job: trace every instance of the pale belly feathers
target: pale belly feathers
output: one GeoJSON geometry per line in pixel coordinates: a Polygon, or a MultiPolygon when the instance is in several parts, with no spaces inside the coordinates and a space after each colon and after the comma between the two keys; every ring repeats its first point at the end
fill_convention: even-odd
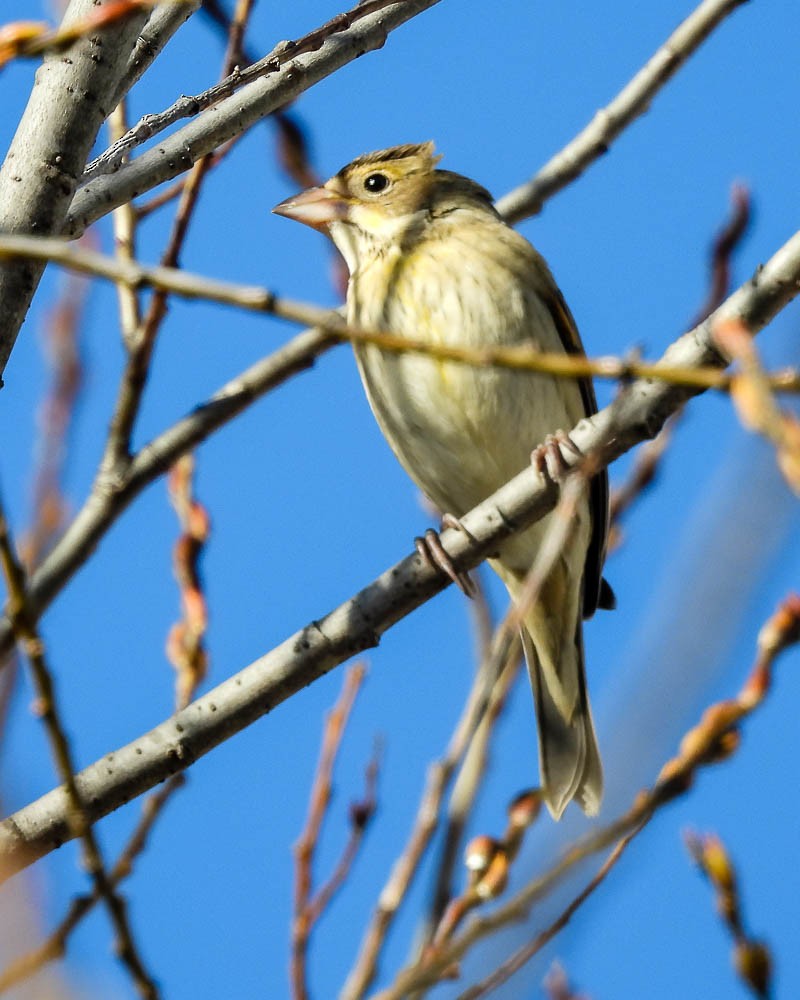
{"type": "MultiPolygon", "coordinates": [[[[371,345],[355,344],[355,353],[373,412],[396,455],[414,481],[439,509],[460,516],[529,464],[531,452],[551,431],[571,428],[585,414],[578,384],[530,373],[492,367],[481,368],[411,353],[390,353],[371,345]]],[[[384,329],[435,344],[480,346],[531,343],[546,351],[563,350],[549,309],[516,267],[514,273],[492,262],[490,269],[478,249],[462,246],[456,254],[436,244],[425,244],[410,257],[379,258],[366,270],[353,276],[348,297],[348,318],[366,329],[384,329]],[[365,280],[372,289],[378,281],[387,291],[382,295],[362,295],[365,280]],[[444,278],[436,283],[426,278],[433,269],[444,278]]],[[[522,258],[521,267],[534,266],[530,260],[522,258]]]]}

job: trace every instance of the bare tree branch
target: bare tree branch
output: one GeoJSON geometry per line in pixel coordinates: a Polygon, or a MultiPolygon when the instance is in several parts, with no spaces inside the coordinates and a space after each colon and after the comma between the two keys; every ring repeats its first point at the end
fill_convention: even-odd
{"type": "MultiPolygon", "coordinates": [[[[447,585],[449,580],[414,553],[390,569],[353,598],[318,621],[309,624],[279,646],[147,734],[85,769],[76,779],[92,820],[108,813],[198,758],[358,651],[375,646],[383,632],[447,585]]],[[[746,284],[738,289],[708,320],[676,341],[664,354],[664,363],[697,364],[722,363],[710,340],[713,325],[731,317],[740,317],[755,333],[800,291],[800,233],[794,235],[746,284]]],[[[500,541],[551,511],[557,499],[555,486],[531,466],[462,518],[466,532],[450,529],[441,538],[457,569],[466,571],[495,550],[500,541]]],[[[653,381],[635,381],[612,405],[578,424],[569,434],[580,451],[600,465],[608,464],[633,446],[657,432],[671,412],[693,394],[690,390],[653,381]]],[[[0,867],[10,874],[53,849],[69,836],[65,791],[57,788],[0,824],[0,867]]],[[[162,444],[159,452],[146,447],[133,463],[122,505],[130,503],[132,486],[179,453],[162,444]]]]}
{"type": "MultiPolygon", "coordinates": [[[[36,75],[36,84],[0,172],[0,231],[8,233],[35,232],[44,235],[60,232],[89,152],[101,125],[111,111],[122,72],[150,11],[144,10],[78,40],[63,54],[46,56],[36,75]]],[[[0,379],[44,268],[40,263],[17,261],[0,266],[0,379]]],[[[95,0],[72,0],[63,23],[68,26],[96,9],[95,0]]]]}
{"type": "Polygon", "coordinates": [[[127,67],[119,82],[111,104],[116,105],[130,90],[154,61],[175,33],[201,5],[202,0],[181,0],[177,2],[166,0],[151,11],[148,19],[141,31],[129,58],[127,67]]]}
{"type": "Polygon", "coordinates": [[[704,0],[674,32],[609,105],[597,112],[590,123],[531,179],[499,200],[497,208],[507,221],[515,223],[539,212],[545,201],[583,173],[588,166],[608,151],[610,145],[628,125],[647,111],[653,98],[720,23],[747,0],[704,0]]]}
{"type": "MultiPolygon", "coordinates": [[[[178,457],[201,442],[240,413],[254,401],[295,374],[312,366],[317,356],[335,344],[324,331],[310,330],[299,334],[272,354],[258,362],[223,386],[218,392],[141,449],[120,478],[113,478],[99,472],[88,498],[59,541],[31,579],[29,598],[32,612],[39,616],[74,573],[88,558],[108,529],[147,485],[167,470],[178,457]]],[[[11,647],[11,633],[7,619],[0,619],[0,656],[11,647]]]]}
{"type": "MultiPolygon", "coordinates": [[[[69,938],[84,917],[91,911],[101,898],[96,889],[91,894],[76,897],[72,902],[66,915],[47,939],[40,945],[11,962],[0,974],[0,993],[4,992],[33,975],[45,965],[64,956],[69,938]]],[[[144,800],[141,817],[125,847],[118,858],[110,874],[111,883],[115,891],[121,881],[131,874],[134,861],[145,848],[154,824],[175,792],[186,783],[185,775],[177,774],[144,800]]]]}
{"type": "Polygon", "coordinates": [[[542,800],[537,788],[517,797],[509,808],[509,827],[503,838],[476,838],[491,841],[491,847],[479,871],[475,864],[469,864],[470,883],[460,895],[453,894],[452,875],[463,831],[485,774],[489,744],[494,728],[518,669],[520,658],[515,642],[521,622],[537,600],[569,537],[579,503],[593,474],[590,461],[586,466],[574,469],[563,483],[559,502],[548,523],[548,529],[525,579],[516,602],[511,604],[493,639],[488,662],[482,666],[496,679],[479,725],[471,735],[449,801],[441,853],[430,907],[416,952],[422,957],[430,947],[436,948],[449,938],[469,911],[496,897],[505,887],[511,865],[519,849],[524,831],[536,819],[542,800]]]}
{"type": "MultiPolygon", "coordinates": [[[[61,177],[61,152],[42,142],[54,160],[25,156],[25,169],[47,170],[71,190],[43,228],[28,197],[22,224],[5,241],[3,173],[0,187],[0,376],[45,264],[51,259],[114,282],[123,306],[123,336],[130,360],[144,334],[145,349],[123,375],[118,410],[87,500],[63,537],[21,587],[23,625],[18,608],[0,619],[0,655],[24,632],[34,660],[38,643],[37,620],[146,486],[262,395],[316,362],[317,357],[345,340],[371,342],[383,350],[431,353],[450,363],[505,366],[567,378],[590,375],[620,382],[616,403],[570,431],[592,469],[601,467],[664,427],[664,419],[708,387],[731,393],[735,406],[751,405],[757,389],[765,426],[796,489],[800,479],[800,423],[779,427],[776,391],[800,392],[800,371],[766,373],[718,334],[734,324],[749,338],[800,291],[800,232],[723,305],[729,249],[723,239],[709,312],[721,305],[716,316],[698,316],[689,335],[672,345],[657,365],[637,358],[566,358],[523,349],[511,352],[438,349],[384,332],[350,328],[336,312],[277,297],[269,290],[208,279],[177,270],[178,250],[160,269],[138,264],[133,236],[143,208],[132,200],[149,189],[150,206],[163,204],[172,186],[189,202],[210,156],[215,163],[268,113],[280,131],[282,160],[303,186],[316,182],[305,149],[283,114],[293,98],[363,53],[381,47],[391,30],[439,0],[350,0],[353,8],[295,42],[283,42],[250,70],[242,41],[233,38],[240,63],[221,84],[143,120],[128,133],[123,106],[111,147],[82,173],[61,177]],[[225,385],[142,447],[135,428],[159,320],[152,307],[174,294],[284,317],[311,327],[225,385]],[[26,242],[28,231],[74,234],[117,204],[118,263],[65,250],[62,240],[26,242]],[[15,305],[23,280],[4,288],[5,275],[32,275],[27,299],[15,305]],[[150,330],[142,328],[142,303],[151,307],[150,330]]],[[[315,621],[192,704],[184,696],[173,717],[76,775],[67,761],[65,784],[0,822],[0,879],[31,864],[71,837],[97,834],[92,823],[166,778],[164,789],[149,798],[163,804],[195,760],[357,652],[377,644],[385,631],[449,583],[412,554],[319,621],[315,621]]],[[[409,846],[386,888],[401,888],[390,908],[382,895],[356,968],[372,978],[389,925],[418,865],[430,857],[430,836],[441,821],[444,797],[460,760],[463,769],[451,795],[451,818],[438,887],[455,906],[436,908],[430,936],[401,975],[412,976],[391,987],[388,995],[422,997],[430,977],[454,974],[459,949],[518,918],[511,907],[490,907],[474,927],[451,867],[481,774],[488,727],[511,671],[490,691],[486,672],[478,680],[459,726],[462,742],[437,773],[433,767],[409,846]]],[[[610,104],[538,176],[497,203],[511,222],[538,211],[546,199],[585,171],[648,106],[701,44],[746,0],[693,0],[697,8],[610,104]]],[[[124,20],[107,30],[105,12],[154,4],[131,49],[95,50],[94,60],[112,63],[101,96],[82,88],[106,116],[203,0],[57,0],[103,19],[103,31],[122,32],[124,20]]],[[[466,532],[444,533],[444,546],[464,572],[533,521],[553,512],[558,490],[528,469],[464,518],[466,532]]],[[[604,835],[624,838],[602,870],[555,921],[460,999],[482,996],[504,981],[566,923],[656,808],[687,788],[696,772],[678,767],[660,777],[604,835]]],[[[63,952],[70,931],[97,900],[113,905],[135,843],[112,870],[105,870],[66,911],[68,916],[44,945],[0,973],[0,991],[63,952]]],[[[353,834],[331,876],[315,897],[306,885],[295,979],[298,997],[306,995],[305,954],[310,926],[346,876],[359,834],[353,821],[353,834]]],[[[686,753],[698,767],[730,744],[732,714],[718,713],[709,730],[717,741],[686,753]]],[[[559,861],[538,880],[547,893],[570,867],[559,861]]],[[[374,763],[368,774],[365,808],[374,808],[374,763]]],[[[598,849],[581,840],[568,865],[598,849]]],[[[36,124],[47,137],[52,130],[45,109],[36,124]]],[[[71,155],[71,129],[81,127],[68,121],[63,136],[71,155]]],[[[581,475],[576,459],[570,459],[573,485],[581,475]]],[[[98,20],[83,41],[95,45],[98,20]]],[[[196,566],[181,563],[188,585],[196,566]]],[[[236,0],[240,11],[255,0],[236,0]]],[[[156,995],[150,980],[141,992],[156,995]]],[[[794,599],[795,634],[800,607],[794,599]]]]}
{"type": "MultiPolygon", "coordinates": [[[[87,226],[119,205],[178,175],[222,144],[294,99],[301,93],[359,56],[382,47],[389,33],[440,0],[367,0],[296,42],[284,43],[270,56],[239,74],[256,78],[225,98],[213,97],[214,104],[195,119],[114,173],[96,176],[83,186],[75,198],[64,232],[76,236],[87,226]],[[257,73],[269,74],[260,78],[257,73]]],[[[199,105],[191,105],[190,113],[195,113],[199,105]]]]}
{"type": "Polygon", "coordinates": [[[323,908],[315,900],[313,894],[313,864],[323,825],[333,793],[333,773],[341,744],[356,698],[366,674],[364,663],[358,662],[348,669],[338,700],[326,717],[320,753],[311,789],[308,813],[304,827],[294,846],[295,874],[290,964],[290,978],[293,1000],[308,1000],[307,971],[308,945],[312,929],[323,908]]]}
{"type": "Polygon", "coordinates": [[[517,971],[521,968],[567,925],[574,914],[605,879],[636,835],[641,827],[637,827],[619,840],[595,875],[568,905],[555,921],[531,941],[517,951],[497,969],[478,983],[460,994],[456,1000],[480,1000],[505,982],[517,971]]]}
{"type": "MultiPolygon", "coordinates": [[[[413,11],[395,10],[383,0],[375,0],[375,4],[362,4],[288,48],[282,46],[220,87],[193,98],[183,98],[160,116],[146,116],[119,147],[108,151],[90,166],[90,177],[119,164],[119,156],[181,118],[214,105],[214,118],[210,125],[203,115],[139,158],[134,165],[105,180],[90,192],[88,186],[79,194],[66,231],[73,235],[115,206],[182,172],[196,160],[255,121],[289,102],[342,64],[327,65],[331,48],[318,44],[332,24],[337,31],[327,39],[339,46],[367,44],[349,58],[384,44],[380,32],[388,32],[433,3],[416,0],[413,11]],[[370,19],[378,25],[378,35],[366,31],[361,42],[353,32],[362,30],[370,19]],[[233,95],[232,90],[266,71],[272,74],[264,80],[256,79],[233,95]],[[309,37],[320,51],[306,54],[309,37]],[[247,118],[239,126],[237,115],[245,109],[247,118]],[[353,22],[355,16],[364,17],[364,26],[353,22]],[[377,6],[377,16],[370,13],[377,6]]],[[[747,0],[706,0],[681,25],[626,87],[567,147],[551,160],[531,181],[502,198],[497,208],[512,223],[540,211],[544,201],[582,173],[634,119],[645,112],[653,96],[672,76],[722,20],[747,0]]]]}
{"type": "Polygon", "coordinates": [[[740,881],[729,853],[722,839],[716,834],[698,834],[690,830],[685,832],[684,838],[689,854],[715,890],[715,908],[733,941],[733,963],[741,979],[757,996],[766,999],[772,995],[772,979],[773,961],[770,948],[762,941],[752,936],[746,931],[743,918],[740,881]]]}
{"type": "Polygon", "coordinates": [[[62,782],[66,801],[66,822],[70,838],[80,838],[84,865],[94,885],[95,892],[105,903],[117,936],[117,949],[121,960],[127,968],[140,995],[147,1000],[157,1000],[158,991],[142,960],[129,923],[125,901],[116,891],[105,865],[101,849],[75,778],[73,755],[57,702],[53,677],[46,659],[44,645],[28,607],[26,573],[16,555],[3,508],[0,503],[0,561],[8,592],[8,612],[15,635],[29,661],[37,697],[37,708],[45,727],[58,774],[62,782]]]}
{"type": "MultiPolygon", "coordinates": [[[[170,293],[191,300],[202,300],[232,306],[322,328],[338,341],[371,343],[387,351],[424,354],[438,359],[482,367],[494,366],[567,378],[589,377],[627,382],[635,378],[654,379],[697,390],[712,389],[729,392],[734,377],[713,365],[701,366],[673,364],[612,356],[590,357],[560,352],[544,352],[531,345],[480,348],[437,343],[380,330],[367,330],[347,324],[337,311],[279,296],[266,287],[232,283],[162,265],[145,265],[136,261],[110,257],[94,251],[75,248],[64,239],[0,235],[0,258],[18,256],[55,262],[77,272],[106,279],[128,288],[153,288],[163,294],[170,293]]],[[[781,392],[800,393],[800,373],[790,367],[766,375],[770,387],[781,392]]]]}
{"type": "MultiPolygon", "coordinates": [[[[116,475],[130,462],[131,438],[149,376],[156,341],[166,315],[168,298],[167,289],[156,288],[143,319],[132,336],[127,340],[128,356],[119,387],[102,462],[104,469],[111,475],[116,475]]],[[[161,257],[161,266],[176,269],[206,178],[214,163],[213,156],[204,156],[194,164],[183,187],[166,246],[161,257]]],[[[230,26],[229,41],[223,61],[222,76],[226,77],[233,67],[233,53],[239,48],[252,8],[252,0],[243,0],[244,5],[230,26]]],[[[128,260],[128,266],[136,266],[135,262],[128,260]]]]}
{"type": "MultiPolygon", "coordinates": [[[[331,336],[320,329],[305,332],[222,388],[215,396],[142,449],[125,474],[108,481],[107,477],[99,476],[90,496],[57,547],[32,579],[30,599],[32,609],[39,615],[77,567],[83,563],[106,530],[145,485],[162,472],[184,451],[200,442],[242,410],[255,398],[298,371],[313,364],[315,357],[332,346],[331,336]]],[[[741,315],[749,320],[751,329],[756,333],[796,292],[797,262],[800,235],[795,235],[751,282],[741,288],[720,310],[722,316],[741,315]]],[[[682,368],[707,360],[709,364],[719,364],[719,354],[709,345],[708,324],[704,322],[697,330],[702,332],[702,352],[689,352],[685,366],[678,362],[685,352],[678,346],[669,350],[659,364],[658,373],[663,371],[663,365],[682,368]]],[[[7,622],[0,622],[0,652],[9,649],[10,633],[7,622]]],[[[254,300],[262,304],[270,294],[257,289],[254,300]]],[[[690,332],[678,344],[691,343],[694,335],[690,332]]],[[[63,250],[63,241],[56,241],[63,250]]]]}
{"type": "MultiPolygon", "coordinates": [[[[65,19],[58,28],[49,28],[45,22],[16,21],[3,26],[0,35],[0,68],[16,58],[34,58],[47,54],[60,53],[68,48],[78,39],[90,36],[101,28],[125,19],[145,8],[148,12],[161,0],[115,0],[104,5],[97,5],[83,17],[65,19]]],[[[67,3],[61,3],[62,10],[67,3]]]]}
{"type": "Polygon", "coordinates": [[[751,218],[751,202],[749,189],[740,184],[734,184],[730,193],[731,206],[730,217],[714,238],[710,251],[709,284],[707,297],[689,326],[695,326],[701,322],[721,304],[729,293],[731,284],[731,269],[733,254],[741,242],[749,226],[751,218]]]}
{"type": "Polygon", "coordinates": [[[577,909],[602,881],[627,845],[663,806],[689,790],[700,768],[725,761],[739,746],[738,726],[763,703],[772,686],[776,662],[784,651],[800,641],[800,596],[790,593],[762,627],[757,637],[755,661],[743,686],[735,697],[714,704],[704,712],[699,722],[683,737],[677,754],[663,766],[653,786],[640,792],[627,812],[608,825],[592,831],[574,843],[554,866],[531,882],[492,913],[474,918],[458,937],[449,942],[438,952],[430,952],[423,961],[402,970],[392,985],[374,996],[371,1000],[404,1000],[410,992],[432,986],[465,955],[475,942],[498,929],[527,918],[534,903],[546,895],[575,865],[616,842],[616,846],[600,870],[551,925],[512,955],[499,969],[497,980],[493,975],[478,985],[478,990],[461,995],[466,999],[482,996],[485,985],[498,985],[537,953],[569,920],[577,909]]]}
{"type": "Polygon", "coordinates": [[[465,704],[443,755],[429,766],[424,787],[412,826],[401,854],[393,864],[389,877],[380,892],[377,904],[371,915],[355,960],[340,994],[340,1000],[361,1000],[376,975],[380,956],[390,929],[426,854],[439,822],[442,803],[451,778],[468,749],[471,739],[491,705],[495,690],[514,669],[520,655],[519,642],[510,639],[508,631],[500,635],[498,629],[491,647],[487,649],[466,698],[465,704]]]}
{"type": "Polygon", "coordinates": [[[521,651],[515,642],[503,655],[503,647],[509,645],[510,634],[504,634],[498,629],[498,642],[495,648],[506,662],[497,676],[479,724],[471,734],[450,794],[432,895],[420,942],[421,946],[429,943],[453,895],[454,874],[464,833],[478,794],[486,776],[490,742],[512,686],[518,676],[521,663],[521,651]]]}

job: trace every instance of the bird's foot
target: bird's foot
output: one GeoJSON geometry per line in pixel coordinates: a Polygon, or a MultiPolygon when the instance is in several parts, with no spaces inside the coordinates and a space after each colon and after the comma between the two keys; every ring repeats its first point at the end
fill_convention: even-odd
{"type": "MultiPolygon", "coordinates": [[[[433,529],[428,529],[424,536],[415,538],[414,542],[416,550],[424,560],[434,567],[442,571],[451,581],[457,585],[466,596],[472,598],[476,593],[476,587],[468,572],[458,570],[454,565],[451,558],[443,546],[438,532],[433,529]]],[[[460,530],[468,533],[463,524],[453,515],[446,513],[442,516],[442,527],[460,530]]]]}
{"type": "Polygon", "coordinates": [[[577,457],[583,457],[583,453],[572,440],[567,433],[558,429],[555,433],[547,435],[543,443],[536,447],[531,454],[531,463],[539,472],[549,477],[553,482],[561,484],[565,478],[571,467],[565,457],[565,451],[577,457]]]}

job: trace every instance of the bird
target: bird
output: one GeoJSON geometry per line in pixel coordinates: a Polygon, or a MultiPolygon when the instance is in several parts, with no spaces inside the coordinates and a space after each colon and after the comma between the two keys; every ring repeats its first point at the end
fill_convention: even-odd
{"type": "MultiPolygon", "coordinates": [[[[363,329],[385,331],[435,345],[476,348],[525,344],[546,352],[584,353],[574,320],[544,259],[525,238],[501,219],[486,188],[465,176],[440,168],[433,142],[407,144],[360,155],[327,181],[280,202],[272,211],[327,234],[341,253],[348,267],[347,321],[363,329]]],[[[370,342],[353,341],[357,365],[372,412],[397,458],[421,491],[449,518],[458,519],[529,465],[535,445],[597,411],[591,379],[570,379],[497,367],[472,366],[414,352],[390,352],[370,342]]],[[[586,684],[582,622],[599,607],[613,607],[613,595],[602,575],[608,525],[608,479],[604,469],[593,477],[579,504],[569,538],[533,605],[525,610],[520,631],[535,703],[542,793],[551,815],[558,820],[572,799],[591,817],[599,811],[603,789],[603,772],[586,684]]],[[[505,540],[490,562],[515,603],[548,527],[549,516],[505,540]]]]}

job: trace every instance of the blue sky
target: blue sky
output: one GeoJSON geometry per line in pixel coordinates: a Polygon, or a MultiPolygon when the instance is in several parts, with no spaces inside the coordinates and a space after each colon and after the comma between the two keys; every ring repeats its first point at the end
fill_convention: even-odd
{"type": "MultiPolygon", "coordinates": [[[[635,347],[654,358],[684,329],[706,295],[708,243],[726,215],[731,182],[744,181],[754,192],[754,222],[735,260],[734,281],[742,282],[798,228],[797,10],[788,0],[737,10],[602,160],[521,228],[547,258],[574,312],[589,354],[623,353],[635,347]]],[[[626,521],[626,543],[607,566],[620,606],[587,626],[589,676],[610,787],[601,819],[611,819],[658,770],[706,703],[738,691],[751,661],[758,627],[799,578],[798,506],[776,474],[770,448],[741,430],[725,398],[705,396],[690,404],[655,486],[626,521]]],[[[198,451],[198,494],[212,516],[213,532],[203,565],[211,617],[209,686],[229,676],[307,622],[324,614],[404,555],[429,519],[371,418],[348,349],[340,348],[253,407],[198,451]]],[[[471,175],[499,196],[532,174],[613,97],[689,11],[691,3],[536,4],[515,0],[492,5],[444,2],[392,34],[382,52],[366,56],[303,96],[294,109],[309,131],[315,166],[327,175],[363,151],[433,137],[447,167],[471,175]]],[[[746,922],[775,949],[777,998],[800,995],[795,722],[800,690],[796,650],[780,662],[775,691],[745,729],[742,748],[732,761],[703,773],[691,794],[659,815],[547,954],[497,996],[534,998],[550,958],[559,956],[576,985],[593,997],[744,997],[730,967],[728,941],[713,911],[710,891],[687,860],[680,833],[686,826],[719,831],[741,868],[746,922]]],[[[126,889],[143,953],[168,998],[289,996],[285,970],[293,872],[290,846],[301,829],[324,714],[342,684],[338,669],[199,762],[167,811],[126,889]]],[[[347,804],[361,794],[363,769],[377,733],[384,741],[379,810],[348,884],[320,925],[311,947],[312,996],[333,997],[346,976],[369,912],[410,827],[428,763],[445,748],[474,667],[464,598],[451,588],[387,634],[368,658],[370,671],[345,740],[318,870],[328,872],[346,836],[347,804]]],[[[162,646],[179,604],[169,562],[176,522],[161,481],[144,493],[49,611],[42,625],[77,757],[83,766],[161,721],[172,705],[172,677],[162,646]]],[[[292,189],[275,167],[273,132],[268,123],[252,131],[208,180],[182,261],[186,268],[332,306],[329,251],[317,234],[269,214],[292,189]]],[[[135,438],[142,443],[294,332],[289,325],[212,306],[172,302],[135,438]]],[[[54,271],[44,281],[6,373],[0,401],[0,482],[15,527],[27,522],[38,403],[47,380],[39,335],[63,278],[54,271]]],[[[122,360],[113,288],[97,286],[89,300],[84,346],[88,375],[71,442],[66,491],[75,510],[91,485],[122,360]]],[[[500,833],[506,803],[538,774],[530,693],[520,684],[499,726],[490,775],[471,830],[500,833]]],[[[194,19],[133,94],[132,119],[208,87],[216,79],[222,44],[205,23],[194,19]]],[[[6,812],[51,788],[54,774],[25,679],[17,694],[1,772],[6,812]]],[[[98,911],[73,936],[64,975],[81,996],[126,997],[131,986],[110,955],[107,919],[98,911]]],[[[340,8],[311,1],[255,7],[249,45],[260,53],[329,19],[340,8]]],[[[84,884],[71,844],[25,877],[49,928],[84,884]]],[[[576,814],[556,828],[546,819],[517,862],[519,880],[538,869],[583,824],[576,814]]],[[[34,65],[12,65],[1,75],[0,148],[5,149],[30,87],[34,65]]],[[[404,962],[426,892],[423,871],[388,943],[382,983],[404,962]]],[[[798,363],[798,308],[787,309],[758,340],[769,363],[798,363]]],[[[105,820],[98,829],[109,856],[117,853],[139,812],[135,803],[105,820]]],[[[494,944],[464,964],[464,979],[431,994],[450,998],[505,954],[494,944]]],[[[172,215],[168,209],[142,227],[140,257],[156,262],[172,215]]],[[[540,929],[549,910],[542,910],[502,948],[540,929]]],[[[48,16],[38,0],[26,0],[13,16],[48,16]]],[[[97,237],[110,250],[110,227],[103,221],[97,237]]],[[[504,595],[492,584],[494,607],[502,612],[504,595]]],[[[625,460],[612,469],[612,482],[625,476],[625,460]]]]}

